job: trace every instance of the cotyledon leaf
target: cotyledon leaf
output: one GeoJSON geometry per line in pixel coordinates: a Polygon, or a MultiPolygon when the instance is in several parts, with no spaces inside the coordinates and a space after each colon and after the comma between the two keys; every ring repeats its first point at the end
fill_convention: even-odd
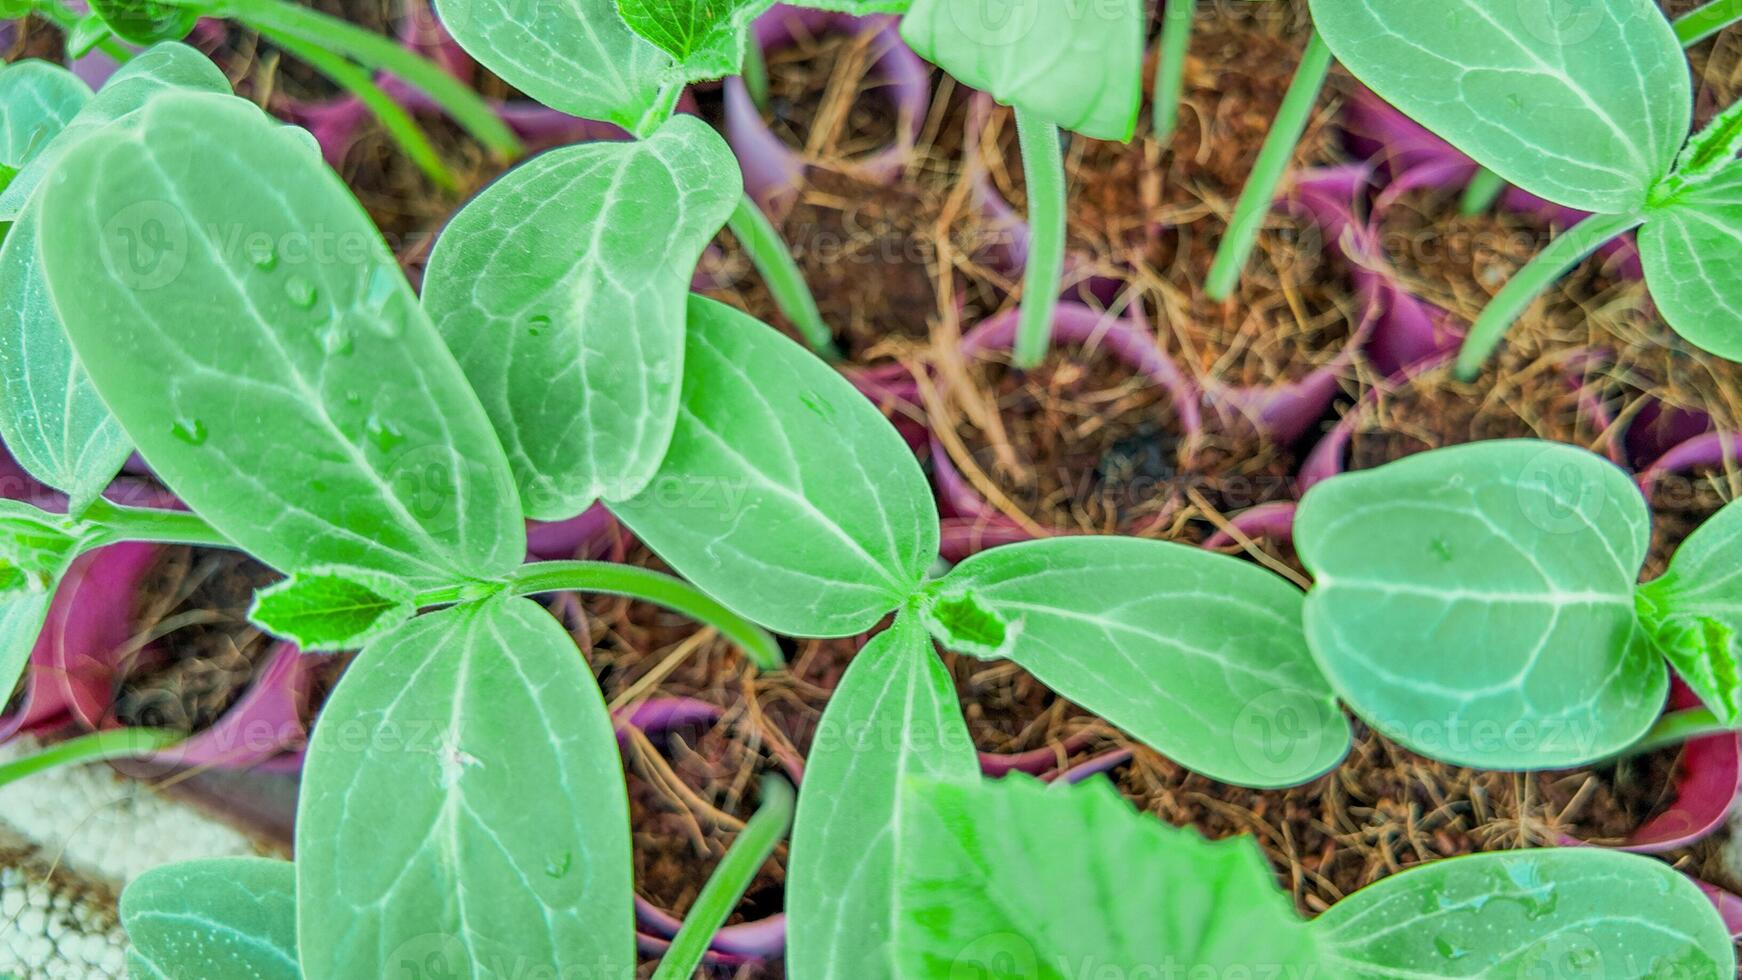
{"type": "Polygon", "coordinates": [[[1209,842],[1192,829],[1172,827],[1134,810],[1105,779],[1047,786],[1026,776],[963,781],[910,780],[903,795],[902,843],[896,859],[898,977],[985,977],[1068,980],[1083,976],[1317,977],[1318,951],[1315,937],[1275,884],[1274,873],[1249,837],[1209,842]]]}
{"type": "Polygon", "coordinates": [[[1268,787],[1300,784],[1330,769],[1347,751],[1351,730],[1307,647],[1301,624],[1302,594],[1286,581],[1248,562],[1173,543],[1115,537],[1080,536],[1050,539],[990,549],[970,557],[933,585],[923,609],[927,625],[946,647],[981,657],[1010,659],[1058,692],[1189,768],[1225,782],[1268,787]]]}
{"type": "Polygon", "coordinates": [[[865,631],[911,596],[938,555],[938,522],[934,500],[910,448],[878,410],[844,378],[808,351],[745,313],[694,295],[689,300],[682,400],[672,442],[656,478],[641,494],[610,509],[679,573],[734,611],[779,633],[798,636],[851,636],[865,631]]]}
{"type": "Polygon", "coordinates": [[[36,479],[69,495],[69,512],[77,514],[108,486],[131,452],[131,444],[74,355],[44,279],[38,249],[39,208],[27,207],[0,243],[0,437],[15,460],[36,479]]]}
{"type": "Polygon", "coordinates": [[[483,410],[359,204],[299,138],[242,99],[176,91],[153,98],[129,125],[93,134],[68,152],[40,203],[56,219],[43,227],[40,247],[50,291],[79,359],[134,444],[178,496],[249,553],[285,571],[340,565],[388,573],[418,587],[504,574],[524,557],[524,530],[509,467],[483,410]]]}
{"type": "Polygon", "coordinates": [[[256,592],[249,613],[249,620],[272,634],[292,641],[304,652],[349,650],[362,648],[416,614],[415,594],[394,578],[358,569],[326,569],[300,573],[256,592]]]}
{"type": "Polygon", "coordinates": [[[517,0],[436,0],[441,21],[457,42],[473,57],[503,79],[544,104],[582,118],[612,122],[633,132],[656,102],[674,64],[670,56],[631,30],[617,11],[616,0],[549,0],[528,5],[517,0]]]}
{"type": "Polygon", "coordinates": [[[1142,0],[1102,0],[1098,2],[1065,2],[1061,0],[913,0],[901,23],[901,35],[915,51],[967,85],[989,92],[998,101],[1034,112],[1061,127],[1096,139],[1129,140],[1134,132],[1140,105],[1144,36],[1142,0]]]}
{"type": "Polygon", "coordinates": [[[1738,677],[1738,662],[1742,655],[1736,641],[1742,634],[1742,519],[1742,506],[1733,500],[1705,522],[1678,546],[1664,574],[1638,588],[1638,605],[1644,625],[1681,675],[1718,717],[1733,726],[1742,715],[1742,677],[1738,677]]]}
{"type": "Polygon", "coordinates": [[[1742,267],[1742,162],[1733,162],[1707,180],[1687,188],[1669,204],[1648,210],[1646,220],[1636,236],[1652,299],[1675,332],[1703,350],[1733,360],[1742,360],[1742,290],[1737,289],[1737,270],[1742,267]]]}
{"type": "Polygon", "coordinates": [[[1623,215],[1641,208],[1652,185],[1669,170],[1688,135],[1692,109],[1690,71],[1674,32],[1654,0],[1613,0],[1570,4],[1557,0],[1462,0],[1391,2],[1380,0],[1310,0],[1314,23],[1338,60],[1369,88],[1509,182],[1553,202],[1588,211],[1623,215]]]}
{"type": "Polygon", "coordinates": [[[248,977],[260,980],[301,980],[297,959],[295,872],[291,862],[247,857],[187,861],[150,869],[129,883],[120,900],[120,917],[128,936],[127,972],[137,980],[202,980],[219,977],[248,977]]]}
{"type": "Polygon", "coordinates": [[[583,144],[550,151],[517,168],[476,197],[447,225],[431,256],[422,302],[487,409],[512,465],[526,516],[547,521],[573,517],[599,499],[621,500],[640,492],[657,471],[675,424],[681,382],[688,287],[701,253],[729,217],[742,194],[742,181],[730,148],[712,128],[692,116],[676,116],[645,140],[583,144]]]}
{"type": "Polygon", "coordinates": [[[210,59],[193,48],[174,42],[164,42],[144,50],[118,69],[41,153],[36,154],[0,193],[0,221],[14,220],[43,178],[55,169],[59,157],[84,137],[141,109],[153,96],[173,88],[229,94],[229,81],[210,59]]]}
{"type": "Polygon", "coordinates": [[[62,67],[38,60],[24,60],[0,68],[0,163],[18,170],[36,156],[73,118],[92,96],[90,88],[73,73],[62,67]]]}
{"type": "Polygon", "coordinates": [[[899,863],[897,851],[906,841],[901,802],[905,783],[911,775],[970,781],[979,777],[978,759],[950,678],[922,627],[909,611],[901,613],[891,627],[871,640],[853,659],[826,706],[809,755],[793,830],[787,909],[789,924],[787,963],[794,975],[821,980],[893,980],[899,976],[891,949],[896,911],[893,870],[899,863]]]}
{"type": "Polygon", "coordinates": [[[1312,651],[1341,698],[1379,731],[1417,752],[1457,764],[1508,769],[1560,768],[1603,757],[1634,742],[1654,720],[1667,694],[1667,672],[1636,621],[1633,593],[1649,540],[1649,516],[1639,490],[1615,465],[1579,448],[1532,440],[1504,440],[1441,449],[1322,482],[1306,493],[1296,517],[1295,542],[1315,582],[1306,599],[1304,621],[1312,651]]]}
{"type": "Polygon", "coordinates": [[[548,613],[528,599],[502,597],[424,615],[366,648],[330,698],[311,739],[295,830],[303,969],[310,979],[392,976],[410,962],[442,976],[580,975],[628,979],[635,969],[630,827],[621,763],[604,699],[572,640],[548,613]]]}
{"type": "Polygon", "coordinates": [[[1387,877],[1342,899],[1313,922],[1328,975],[1355,980],[1415,977],[1730,977],[1736,972],[1734,946],[1713,904],[1685,874],[1653,858],[1596,848],[1561,848],[1479,854],[1434,861],[1387,877]]]}

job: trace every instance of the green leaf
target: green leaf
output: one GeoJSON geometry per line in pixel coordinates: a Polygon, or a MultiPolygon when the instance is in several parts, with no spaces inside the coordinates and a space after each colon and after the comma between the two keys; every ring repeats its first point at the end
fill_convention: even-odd
{"type": "Polygon", "coordinates": [[[67,126],[92,95],[90,88],[73,73],[59,66],[33,59],[16,62],[0,68],[0,162],[16,169],[21,168],[43,150],[52,138],[67,126]]]}
{"type": "Polygon", "coordinates": [[[1617,215],[1640,209],[1655,182],[1669,171],[1689,132],[1693,104],[1687,60],[1669,24],[1653,0],[1614,0],[1569,4],[1559,0],[1448,0],[1444,2],[1380,3],[1369,0],[1311,0],[1315,25],[1339,61],[1377,94],[1509,182],[1559,205],[1617,215]]]}
{"type": "Polygon", "coordinates": [[[55,170],[62,155],[87,136],[116,121],[132,117],[156,94],[177,88],[228,94],[231,90],[227,79],[205,54],[183,44],[166,42],[145,50],[120,67],[54,139],[28,162],[0,195],[0,221],[14,221],[42,179],[55,170]]]}
{"type": "Polygon", "coordinates": [[[1732,162],[1718,173],[1685,189],[1668,205],[1652,209],[1636,236],[1650,292],[1662,316],[1678,334],[1705,351],[1733,360],[1742,360],[1742,295],[1736,288],[1735,270],[1742,266],[1742,162],[1732,162]]]}
{"type": "Polygon", "coordinates": [[[38,253],[39,208],[27,207],[0,244],[0,436],[16,461],[34,478],[69,495],[69,513],[79,513],[108,486],[131,453],[131,444],[75,356],[50,295],[38,253]]]}
{"type": "Polygon", "coordinates": [[[739,74],[744,60],[747,36],[752,22],[773,4],[773,0],[617,0],[619,15],[637,33],[676,59],[679,77],[686,82],[711,80],[739,74]]]}
{"type": "Polygon", "coordinates": [[[718,303],[690,297],[682,401],[672,444],[652,485],[631,500],[611,505],[614,512],[676,571],[729,608],[777,632],[797,636],[851,636],[865,631],[911,596],[938,555],[938,518],[931,493],[908,445],[870,402],[828,365],[756,319],[718,303]]]}
{"type": "Polygon", "coordinates": [[[587,143],[548,152],[514,170],[479,195],[451,221],[431,255],[423,303],[483,402],[507,452],[527,516],[547,521],[574,517],[600,498],[621,501],[641,491],[657,471],[675,424],[681,382],[687,290],[703,249],[725,223],[743,192],[737,165],[727,143],[699,118],[678,115],[644,141],[587,143]]]}
{"type": "Polygon", "coordinates": [[[19,501],[0,498],[0,598],[26,592],[35,593],[50,591],[80,550],[80,541],[69,530],[64,518],[19,501]]]}
{"type": "Polygon", "coordinates": [[[1173,543],[1114,537],[1052,538],[993,549],[971,556],[934,585],[923,613],[938,641],[955,650],[986,658],[1008,657],[1059,693],[1190,768],[1224,782],[1269,787],[1302,783],[1333,767],[1348,748],[1350,728],[1307,648],[1301,625],[1302,594],[1284,580],[1248,562],[1173,543]]]}
{"type": "Polygon", "coordinates": [[[296,955],[296,907],[295,872],[290,862],[248,857],[233,857],[190,861],[154,868],[138,876],[125,888],[120,901],[120,916],[130,942],[126,961],[130,975],[138,980],[203,980],[215,977],[249,977],[261,980],[301,980],[296,955]]]}
{"type": "Polygon", "coordinates": [[[91,0],[92,10],[100,16],[114,34],[123,40],[137,44],[151,44],[161,41],[179,41],[192,31],[202,13],[198,7],[155,0],[91,0]]]}
{"type": "Polygon", "coordinates": [[[1697,181],[1705,179],[1728,167],[1736,165],[1738,153],[1742,151],[1742,99],[1720,112],[1710,123],[1691,138],[1677,160],[1674,176],[1684,181],[1697,181]]]}
{"type": "Polygon", "coordinates": [[[1318,960],[1315,938],[1281,893],[1260,851],[1248,837],[1209,843],[1194,830],[1171,827],[1133,810],[1104,779],[1049,786],[1020,775],[1004,779],[957,782],[910,779],[904,801],[903,842],[896,871],[899,914],[896,945],[902,977],[984,977],[1074,980],[1085,969],[1095,976],[1312,976],[1318,960]]]}
{"type": "Polygon", "coordinates": [[[1645,626],[1662,652],[1700,698],[1727,726],[1742,721],[1742,677],[1738,677],[1738,633],[1742,631],[1742,565],[1736,558],[1742,547],[1742,507],[1733,501],[1701,525],[1679,546],[1664,574],[1638,588],[1638,607],[1645,626]]]}
{"type": "Polygon", "coordinates": [[[443,23],[455,40],[474,58],[510,84],[548,106],[583,118],[611,122],[633,132],[655,104],[672,67],[672,59],[657,47],[634,33],[618,14],[615,0],[565,0],[527,5],[517,0],[437,0],[436,6],[443,23]]]}
{"type": "Polygon", "coordinates": [[[1653,723],[1666,695],[1667,673],[1635,620],[1633,591],[1648,545],[1649,516],[1639,491],[1616,466],[1582,449],[1531,440],[1505,440],[1440,449],[1320,483],[1306,494],[1296,517],[1295,538],[1302,560],[1316,580],[1305,604],[1305,630],[1316,658],[1343,700],[1385,735],[1424,755],[1464,765],[1506,769],[1559,768],[1598,759],[1631,744],[1653,723]]]}
{"type": "MultiPolygon", "coordinates": [[[[26,592],[0,598],[0,692],[5,692],[0,697],[10,698],[27,668],[38,637],[46,620],[54,591],[52,587],[38,592],[26,592]]],[[[58,587],[58,579],[52,585],[58,587]]]]}
{"type": "Polygon", "coordinates": [[[294,134],[242,99],[180,92],[154,98],[130,125],[93,135],[70,152],[43,197],[42,257],[53,297],[79,359],[135,445],[169,487],[235,544],[285,572],[340,565],[375,570],[423,587],[504,574],[524,558],[524,532],[509,468],[482,408],[420,307],[379,234],[339,179],[294,134]]]}
{"type": "Polygon", "coordinates": [[[299,574],[256,593],[248,619],[268,632],[292,641],[305,652],[359,649],[412,617],[417,611],[414,592],[397,579],[360,569],[323,569],[299,574]]]}
{"type": "Polygon", "coordinates": [[[1735,973],[1734,948],[1716,909],[1689,878],[1662,861],[1593,847],[1487,853],[1436,861],[1380,880],[1335,904],[1311,924],[1322,944],[1327,974],[1350,980],[1379,980],[1400,977],[1729,977],[1735,973]]]}
{"type": "Polygon", "coordinates": [[[1143,0],[1100,0],[1096,2],[1061,2],[1057,0],[913,0],[901,24],[902,36],[915,51],[967,85],[990,93],[997,101],[1032,111],[1061,127],[1092,138],[1127,141],[1133,136],[1140,107],[1144,32],[1143,0]]]}
{"type": "Polygon", "coordinates": [[[899,865],[898,852],[909,840],[901,807],[903,784],[910,775],[969,781],[979,777],[978,760],[950,679],[916,618],[904,611],[890,628],[872,639],[855,657],[835,689],[822,715],[807,763],[793,833],[788,885],[788,967],[793,975],[822,980],[882,980],[899,977],[891,948],[896,916],[894,869],[899,865]]]}
{"type": "Polygon", "coordinates": [[[328,701],[310,744],[296,828],[301,953],[309,979],[392,976],[412,963],[436,976],[511,976],[528,972],[629,978],[635,967],[630,836],[625,785],[613,729],[601,694],[572,639],[545,611],[526,598],[498,598],[416,618],[365,649],[328,701]]]}

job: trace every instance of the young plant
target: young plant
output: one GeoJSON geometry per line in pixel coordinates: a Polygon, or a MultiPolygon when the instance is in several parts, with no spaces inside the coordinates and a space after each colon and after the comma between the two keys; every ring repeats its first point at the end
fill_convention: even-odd
{"type": "Polygon", "coordinates": [[[1735,971],[1734,945],[1715,907],[1687,877],[1652,858],[1592,848],[1511,851],[1442,859],[1395,874],[1350,895],[1308,923],[1297,916],[1259,849],[1248,838],[1213,842],[1135,812],[1105,781],[1047,786],[1020,775],[997,781],[910,779],[903,794],[895,875],[896,917],[893,943],[900,976],[1072,977],[1077,976],[1328,976],[1353,980],[1444,977],[1629,976],[1728,977],[1735,971]]]}
{"type": "MultiPolygon", "coordinates": [[[[667,123],[686,84],[738,73],[744,61],[748,28],[755,16],[770,6],[773,0],[651,3],[644,0],[617,0],[578,0],[569,4],[537,4],[527,16],[513,0],[437,0],[437,8],[451,35],[479,62],[541,103],[579,117],[616,124],[641,139],[667,123]]],[[[816,352],[832,352],[833,338],[788,248],[754,201],[744,195],[735,164],[714,174],[697,172],[697,180],[713,177],[723,190],[730,182],[736,203],[728,216],[730,228],[766,282],[778,306],[816,352]]]]}
{"type": "MultiPolygon", "coordinates": [[[[201,17],[225,18],[247,26],[284,51],[304,61],[357,98],[434,183],[452,192],[459,183],[410,114],[375,83],[372,72],[388,72],[424,94],[501,160],[514,159],[524,151],[518,139],[478,94],[437,66],[391,40],[301,4],[280,0],[93,0],[91,14],[80,23],[81,48],[114,38],[137,46],[184,39],[201,17]]],[[[60,13],[59,0],[31,0],[20,5],[27,11],[51,17],[60,13]]],[[[117,60],[127,61],[128,48],[116,47],[117,60]]]]}
{"type": "Polygon", "coordinates": [[[1677,558],[1674,573],[1642,586],[1637,584],[1649,541],[1649,513],[1637,488],[1614,464],[1578,448],[1530,440],[1504,440],[1437,450],[1323,482],[1307,492],[1296,515],[1295,542],[1315,582],[1305,601],[1304,625],[1314,656],[1341,699],[1383,734],[1424,755],[1465,765],[1504,769],[1542,769],[1582,764],[1625,750],[1649,730],[1662,709],[1668,686],[1667,659],[1727,726],[1740,723],[1736,636],[1742,567],[1723,549],[1742,533],[1742,509],[1729,506],[1692,537],[1677,558]]]}
{"type": "Polygon", "coordinates": [[[901,22],[902,36],[915,51],[966,84],[982,90],[1015,109],[1026,189],[1030,237],[1013,362],[1024,369],[1038,365],[1048,349],[1054,312],[1061,287],[1065,246],[1067,199],[1059,130],[1063,128],[1090,138],[1129,141],[1135,133],[1142,92],[1140,75],[1144,43],[1144,5],[1138,0],[1086,4],[1034,2],[989,7],[981,0],[914,0],[901,22]]]}
{"type": "MultiPolygon", "coordinates": [[[[1690,48],[1742,18],[1742,0],[1716,0],[1682,15],[1671,23],[1678,39],[1684,48],[1690,48]]],[[[1460,212],[1471,216],[1486,210],[1506,187],[1506,181],[1492,171],[1479,166],[1464,190],[1460,203],[1460,212]]]]}
{"type": "Polygon", "coordinates": [[[1425,5],[1382,10],[1363,0],[1312,0],[1313,17],[1329,46],[1359,80],[1506,181],[1558,205],[1594,213],[1550,243],[1501,290],[1473,323],[1456,363],[1458,376],[1470,380],[1514,320],[1542,290],[1603,244],[1636,227],[1649,290],[1666,321],[1694,346],[1730,359],[1742,359],[1742,335],[1734,328],[1742,298],[1729,271],[1742,262],[1742,109],[1734,105],[1690,137],[1692,97],[1688,67],[1676,32],[1651,0],[1617,0],[1568,11],[1547,0],[1425,5]]]}

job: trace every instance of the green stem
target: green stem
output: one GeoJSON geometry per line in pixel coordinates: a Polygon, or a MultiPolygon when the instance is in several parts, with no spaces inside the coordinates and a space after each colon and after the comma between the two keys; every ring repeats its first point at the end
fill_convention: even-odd
{"type": "Polygon", "coordinates": [[[123,728],[91,733],[60,742],[31,755],[0,765],[0,787],[48,770],[66,765],[95,762],[139,756],[168,747],[187,738],[186,733],[152,728],[123,728]]]}
{"type": "MultiPolygon", "coordinates": [[[[69,33],[82,17],[67,10],[52,0],[35,5],[34,11],[53,24],[64,33],[69,33]]],[[[126,64],[133,56],[133,52],[112,36],[97,42],[96,48],[113,59],[118,64],[126,64]]]]}
{"type": "Polygon", "coordinates": [[[654,102],[643,115],[635,128],[634,136],[638,139],[646,139],[652,135],[673,116],[685,86],[680,82],[672,82],[665,85],[657,94],[654,102]]]}
{"type": "MultiPolygon", "coordinates": [[[[525,564],[506,578],[506,592],[524,597],[545,592],[570,591],[610,594],[650,602],[714,627],[743,649],[759,670],[774,670],[784,666],[784,657],[777,642],[767,631],[732,612],[682,579],[651,570],[612,562],[586,561],[551,561],[525,564]]],[[[461,584],[421,592],[414,601],[421,607],[464,601],[475,596],[477,584],[461,584]]]]}
{"type": "Polygon", "coordinates": [[[1598,215],[1590,216],[1554,239],[1525,265],[1492,299],[1473,323],[1457,355],[1454,374],[1462,381],[1474,380],[1482,365],[1510,327],[1538,295],[1604,244],[1643,222],[1641,215],[1598,215]]]}
{"type": "Polygon", "coordinates": [[[96,530],[87,539],[87,547],[92,548],[125,541],[191,545],[235,550],[236,546],[203,519],[193,512],[117,505],[100,498],[83,511],[82,519],[96,530]]]}
{"type": "Polygon", "coordinates": [[[262,28],[261,34],[277,46],[320,71],[353,95],[366,107],[413,162],[440,188],[449,192],[457,192],[460,184],[411,115],[375,83],[369,72],[321,48],[280,32],[262,28]]]}
{"type": "Polygon", "coordinates": [[[1183,89],[1183,75],[1192,32],[1196,0],[1167,0],[1162,11],[1162,26],[1157,66],[1152,95],[1152,113],[1155,139],[1164,146],[1170,142],[1176,128],[1183,89]]]}
{"type": "Polygon", "coordinates": [[[1726,27],[1742,19],[1742,0],[1715,0],[1678,18],[1672,23],[1676,34],[1683,47],[1688,47],[1715,34],[1726,27]]]}
{"type": "Polygon", "coordinates": [[[751,37],[747,40],[745,57],[741,72],[742,77],[753,103],[759,110],[766,111],[769,97],[769,82],[766,63],[763,53],[755,38],[751,37]]]}
{"type": "Polygon", "coordinates": [[[1465,187],[1460,201],[1459,210],[1463,215],[1473,216],[1486,212],[1506,186],[1506,182],[1492,171],[1485,168],[1478,168],[1465,187]]]}
{"type": "Polygon", "coordinates": [[[368,69],[387,72],[425,93],[459,124],[499,157],[511,159],[524,153],[523,145],[480,95],[445,72],[440,67],[386,37],[302,5],[281,0],[218,0],[211,8],[212,15],[236,19],[265,32],[287,35],[356,62],[368,69]]]}
{"type": "Polygon", "coordinates": [[[653,974],[652,980],[686,980],[695,975],[710,942],[741,899],[759,870],[790,827],[795,807],[795,793],[781,777],[770,775],[762,783],[762,805],[746,824],[700,892],[682,926],[653,974]]]}
{"type": "Polygon", "coordinates": [[[827,359],[839,359],[831,331],[823,320],[818,306],[785,242],[754,200],[745,194],[728,221],[728,225],[763,278],[778,307],[813,350],[827,359]]]}
{"type": "Polygon", "coordinates": [[[1329,48],[1315,30],[1311,38],[1244,187],[1204,285],[1205,295],[1220,302],[1232,294],[1273,202],[1276,192],[1308,123],[1333,59],[1329,48]]]}
{"type": "Polygon", "coordinates": [[[1697,737],[1736,731],[1717,719],[1708,708],[1702,706],[1665,713],[1641,739],[1625,750],[1624,755],[1633,756],[1680,744],[1697,737]]]}
{"type": "Polygon", "coordinates": [[[1025,181],[1029,231],[1029,242],[1014,349],[1014,365],[1028,370],[1041,364],[1050,342],[1062,276],[1066,241],[1067,195],[1059,130],[1053,121],[1020,106],[1014,108],[1025,181]]]}

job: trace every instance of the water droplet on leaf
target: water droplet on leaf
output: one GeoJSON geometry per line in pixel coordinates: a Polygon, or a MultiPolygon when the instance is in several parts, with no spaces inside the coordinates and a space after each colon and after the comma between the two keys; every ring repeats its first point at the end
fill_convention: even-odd
{"type": "Polygon", "coordinates": [[[403,434],[391,423],[375,415],[371,415],[366,424],[368,435],[378,450],[384,454],[389,453],[405,441],[403,434]]]}
{"type": "Polygon", "coordinates": [[[318,296],[317,291],[313,283],[299,275],[293,275],[286,280],[285,289],[287,297],[293,305],[305,309],[312,308],[318,296]]]}
{"type": "Polygon", "coordinates": [[[548,860],[545,869],[545,874],[552,879],[560,879],[566,876],[572,868],[572,852],[565,852],[548,860]]]}
{"type": "Polygon", "coordinates": [[[180,441],[192,446],[198,446],[203,444],[207,441],[209,434],[206,426],[199,419],[178,420],[172,424],[171,435],[180,441]]]}
{"type": "Polygon", "coordinates": [[[1468,955],[1470,950],[1461,946],[1445,935],[1438,935],[1433,940],[1435,949],[1442,958],[1448,961],[1455,961],[1468,955]]]}
{"type": "Polygon", "coordinates": [[[275,248],[269,240],[261,239],[251,239],[247,246],[247,250],[251,261],[260,271],[270,271],[275,268],[278,262],[278,258],[275,248]]]}

